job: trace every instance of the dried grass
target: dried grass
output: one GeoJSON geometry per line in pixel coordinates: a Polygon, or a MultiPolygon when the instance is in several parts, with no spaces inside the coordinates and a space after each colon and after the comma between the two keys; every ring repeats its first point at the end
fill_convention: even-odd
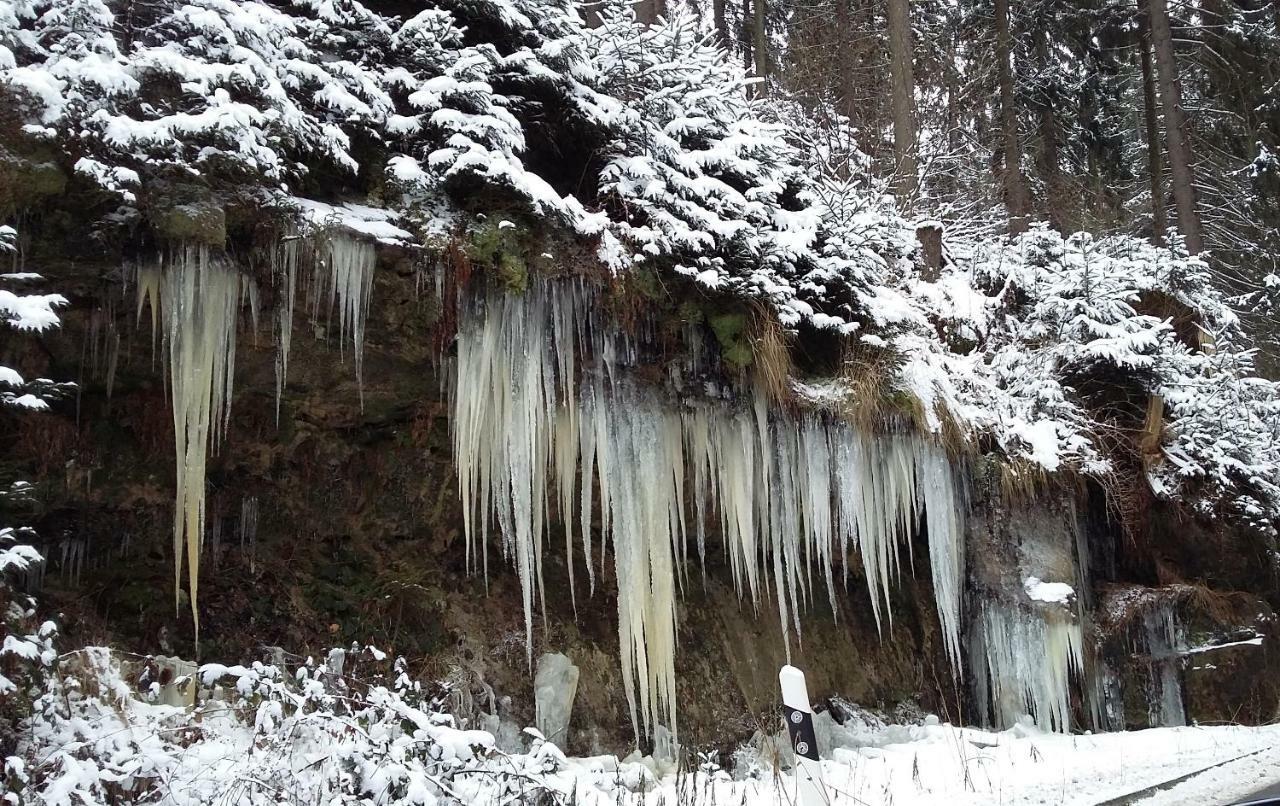
{"type": "Polygon", "coordinates": [[[752,306],[749,328],[753,355],[752,370],[755,381],[765,393],[769,400],[775,403],[784,403],[790,399],[790,380],[794,367],[791,351],[790,337],[772,312],[761,303],[755,302],[752,306]]]}
{"type": "Polygon", "coordinates": [[[1116,585],[1104,586],[1098,611],[1098,625],[1104,637],[1118,636],[1131,628],[1135,621],[1156,608],[1165,607],[1203,615],[1216,625],[1227,630],[1254,621],[1258,599],[1253,594],[1237,591],[1216,591],[1201,583],[1193,582],[1180,582],[1155,587],[1116,585]]]}

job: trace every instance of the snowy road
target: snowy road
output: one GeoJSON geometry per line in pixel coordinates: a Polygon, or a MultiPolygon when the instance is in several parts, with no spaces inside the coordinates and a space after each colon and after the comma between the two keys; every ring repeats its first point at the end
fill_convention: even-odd
{"type": "Polygon", "coordinates": [[[1191,803],[1228,805],[1251,803],[1268,798],[1280,798],[1280,741],[1275,741],[1261,751],[1210,769],[1174,786],[1134,802],[1143,806],[1172,806],[1191,803]]]}
{"type": "Polygon", "coordinates": [[[1240,803],[1255,803],[1262,800],[1275,799],[1280,800],[1280,779],[1277,782],[1260,790],[1254,792],[1244,798],[1240,803]]]}
{"type": "MultiPolygon", "coordinates": [[[[938,725],[888,728],[896,742],[834,751],[834,760],[823,763],[827,782],[835,793],[835,805],[867,803],[962,805],[974,804],[1143,804],[1147,806],[1197,804],[1229,806],[1280,781],[1280,727],[1190,727],[1101,734],[1066,735],[1017,730],[994,733],[938,725]],[[1189,779],[1164,790],[1152,790],[1189,774],[1189,779]]],[[[745,802],[754,806],[752,788],[747,785],[745,802]]]]}

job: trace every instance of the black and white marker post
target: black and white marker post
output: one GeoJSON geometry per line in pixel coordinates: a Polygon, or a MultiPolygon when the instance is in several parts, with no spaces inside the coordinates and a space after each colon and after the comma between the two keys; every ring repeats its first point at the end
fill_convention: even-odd
{"type": "Polygon", "coordinates": [[[804,673],[796,667],[786,665],[781,668],[779,676],[784,709],[784,715],[795,758],[795,788],[792,802],[799,806],[829,806],[830,800],[823,784],[812,711],[810,707],[804,673]]]}

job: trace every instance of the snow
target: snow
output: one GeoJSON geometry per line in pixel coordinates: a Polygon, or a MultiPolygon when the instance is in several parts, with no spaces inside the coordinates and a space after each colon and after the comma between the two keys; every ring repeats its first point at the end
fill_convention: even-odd
{"type": "Polygon", "coordinates": [[[41,332],[57,325],[59,321],[55,308],[68,304],[66,299],[60,294],[29,294],[19,295],[4,289],[0,289],[0,318],[12,328],[22,331],[41,332]]]}
{"type": "Polygon", "coordinates": [[[1045,582],[1034,576],[1029,576],[1024,581],[1024,589],[1028,597],[1034,601],[1067,605],[1075,596],[1075,589],[1069,584],[1057,582],[1045,582]]]}
{"type": "MultiPolygon", "coordinates": [[[[527,728],[511,752],[498,751],[493,734],[469,727],[436,710],[394,663],[353,649],[348,665],[358,665],[366,675],[332,675],[324,666],[206,665],[199,670],[201,693],[194,710],[146,702],[124,683],[119,659],[99,647],[63,655],[30,722],[20,734],[21,746],[4,764],[28,802],[56,806],[114,803],[117,786],[145,794],[153,802],[269,804],[293,793],[313,802],[382,802],[491,806],[546,794],[588,806],[683,802],[681,793],[696,791],[709,802],[761,806],[778,803],[793,786],[789,752],[779,758],[747,745],[735,753],[736,765],[724,770],[712,761],[691,772],[664,773],[656,758],[567,757],[537,730],[527,728]]],[[[1024,725],[999,733],[956,727],[930,716],[915,724],[889,724],[862,710],[846,707],[842,726],[822,712],[815,719],[831,727],[820,764],[833,806],[879,803],[951,806],[990,804],[1092,804],[1123,796],[1229,761],[1143,803],[1225,802],[1280,779],[1280,759],[1271,751],[1280,740],[1280,726],[1169,728],[1092,735],[1049,734],[1024,725]]],[[[46,652],[28,662],[53,664],[57,655],[46,652]]]]}
{"type": "Polygon", "coordinates": [[[1207,803],[1232,804],[1244,801],[1261,790],[1272,789],[1280,783],[1280,763],[1272,746],[1223,763],[1216,763],[1212,768],[1201,771],[1188,780],[1133,802],[1142,806],[1180,806],[1191,803],[1207,803]]]}
{"type": "Polygon", "coordinates": [[[1199,654],[1227,648],[1247,646],[1261,646],[1264,640],[1264,636],[1257,636],[1253,638],[1216,644],[1205,645],[1182,650],[1181,655],[1188,655],[1199,654]]]}
{"type": "Polygon", "coordinates": [[[299,197],[292,197],[287,201],[301,210],[307,224],[322,230],[336,228],[348,231],[348,235],[362,236],[367,239],[390,245],[406,245],[415,242],[412,233],[394,223],[399,218],[394,212],[347,201],[337,205],[299,197]]]}

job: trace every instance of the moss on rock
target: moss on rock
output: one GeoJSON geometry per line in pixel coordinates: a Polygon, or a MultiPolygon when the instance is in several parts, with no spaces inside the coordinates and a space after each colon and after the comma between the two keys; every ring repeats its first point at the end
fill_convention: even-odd
{"type": "Polygon", "coordinates": [[[31,206],[43,198],[61,195],[66,191],[67,178],[59,166],[52,162],[31,160],[5,152],[0,152],[0,219],[6,218],[16,212],[31,206]]]}
{"type": "Polygon", "coordinates": [[[746,331],[748,320],[746,314],[738,312],[715,314],[708,317],[708,321],[721,347],[722,357],[726,364],[736,369],[744,369],[753,363],[754,357],[750,340],[746,331]]]}
{"type": "Polygon", "coordinates": [[[151,219],[158,235],[165,239],[178,242],[197,243],[220,247],[226,241],[226,217],[222,208],[210,202],[180,204],[157,211],[151,219]]]}

